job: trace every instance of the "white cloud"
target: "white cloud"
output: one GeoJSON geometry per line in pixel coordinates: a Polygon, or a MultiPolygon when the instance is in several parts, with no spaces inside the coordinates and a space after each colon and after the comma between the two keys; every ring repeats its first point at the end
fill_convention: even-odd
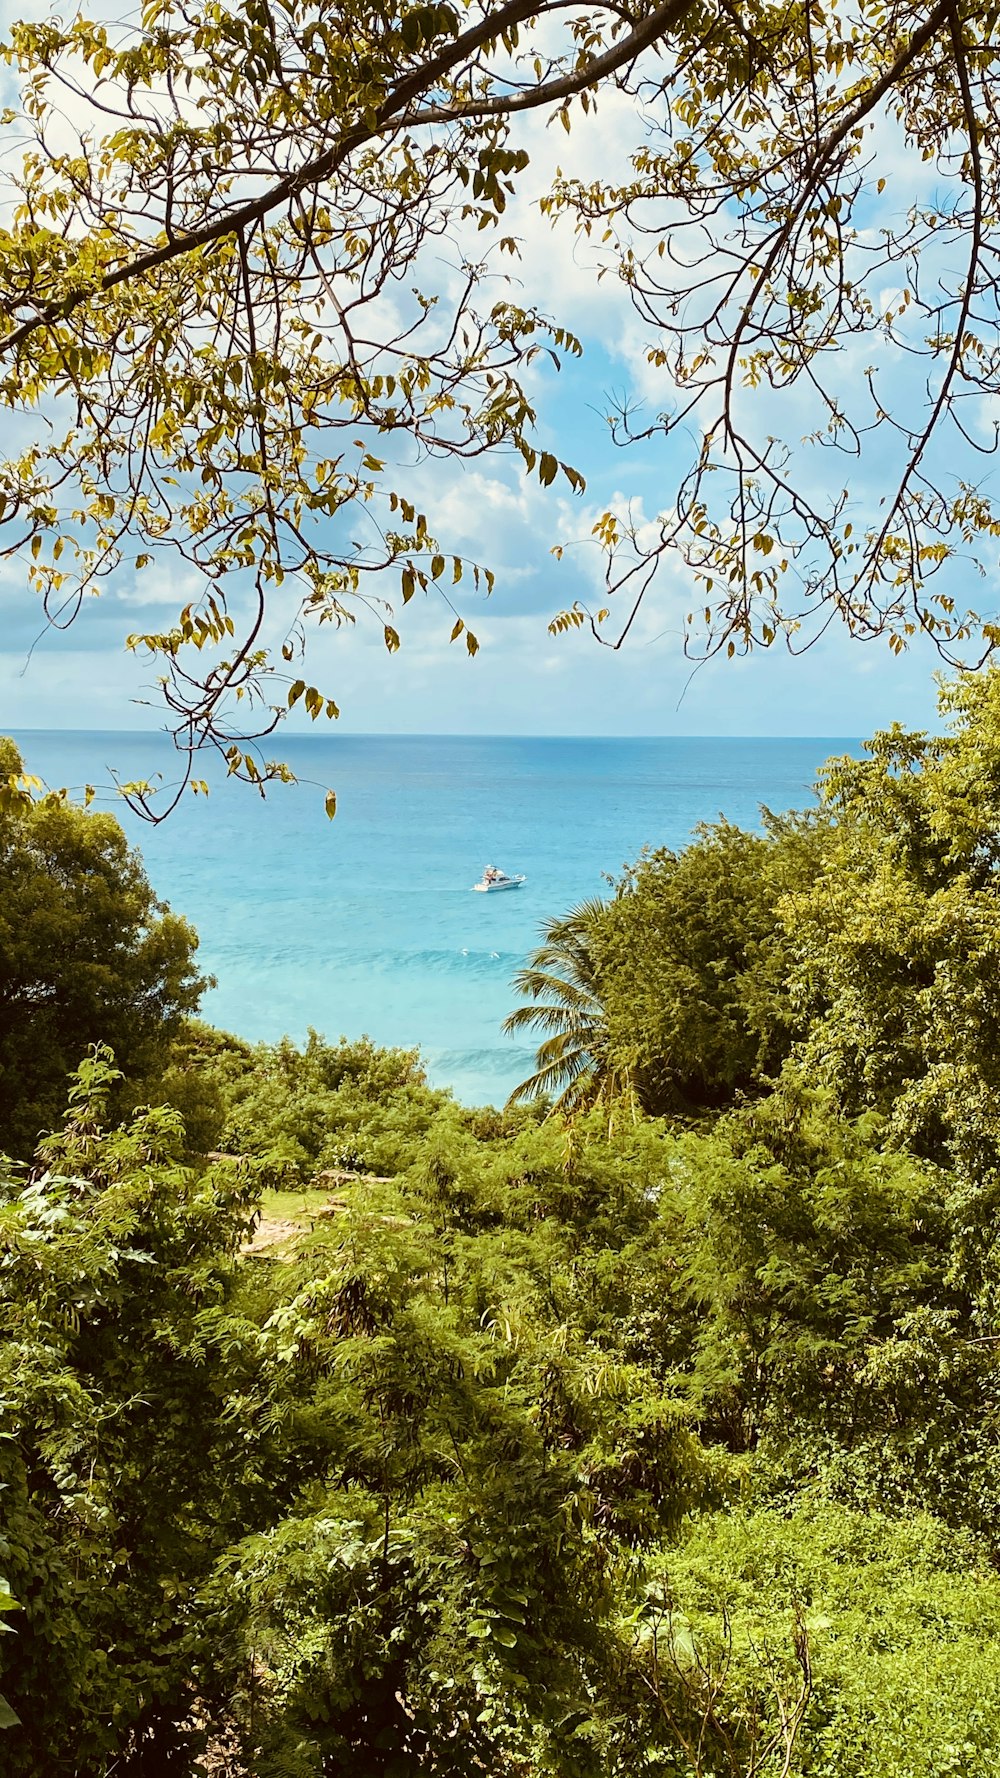
{"type": "MultiPolygon", "coordinates": [[[[676,560],[665,564],[638,617],[627,650],[615,655],[581,634],[553,640],[546,634],[545,617],[574,598],[600,595],[604,564],[589,529],[605,507],[631,505],[646,541],[654,538],[660,487],[668,506],[676,457],[648,452],[613,454],[599,416],[603,382],[620,382],[654,412],[670,404],[670,380],[646,361],[647,340],[625,289],[613,273],[598,283],[599,247],[542,216],[537,204],[561,164],[583,181],[623,181],[645,123],[633,100],[611,89],[588,118],[575,108],[570,137],[540,114],[522,120],[515,135],[533,157],[501,226],[523,242],[523,260],[510,269],[524,303],[537,303],[583,336],[589,352],[582,370],[571,368],[558,380],[541,358],[527,378],[540,403],[544,442],[588,473],[587,501],[574,501],[560,484],[544,491],[509,458],[466,466],[435,459],[407,471],[407,487],[421,498],[443,545],[499,567],[499,589],[494,601],[476,601],[465,583],[452,595],[484,645],[475,662],[448,645],[449,615],[438,599],[416,600],[398,619],[405,646],[398,660],[385,655],[378,623],[361,623],[357,632],[310,631],[310,676],[339,697],[351,728],[514,730],[565,732],[825,732],[866,729],[856,688],[867,687],[868,706],[887,716],[889,694],[930,709],[930,655],[904,657],[902,664],[835,639],[801,662],[717,663],[694,676],[678,649],[678,629],[690,596],[685,571],[676,560]],[[549,553],[554,542],[567,546],[561,565],[549,553]]],[[[59,643],[41,648],[26,679],[19,677],[24,655],[0,656],[0,723],[128,726],[151,718],[127,702],[149,677],[149,666],[118,654],[120,634],[137,625],[135,612],[195,596],[200,586],[168,561],[136,580],[123,572],[92,627],[118,631],[104,654],[59,643]]],[[[872,142],[903,203],[928,188],[935,170],[914,165],[897,129],[882,122],[872,142]]],[[[815,418],[802,390],[781,405],[782,431],[806,432],[815,418]]],[[[432,243],[425,273],[448,290],[458,285],[457,252],[445,259],[432,243]]],[[[842,461],[816,454],[798,464],[811,486],[847,472],[842,461]]],[[[842,386],[856,380],[870,346],[860,341],[834,368],[842,386]]],[[[857,495],[872,496],[885,462],[856,478],[857,495]]],[[[474,260],[482,251],[482,236],[472,235],[460,244],[474,260]]],[[[396,299],[380,318],[399,320],[404,311],[396,299]]],[[[768,403],[756,404],[757,422],[770,426],[768,403]]],[[[28,0],[39,16],[50,10],[44,0],[28,0]]]]}

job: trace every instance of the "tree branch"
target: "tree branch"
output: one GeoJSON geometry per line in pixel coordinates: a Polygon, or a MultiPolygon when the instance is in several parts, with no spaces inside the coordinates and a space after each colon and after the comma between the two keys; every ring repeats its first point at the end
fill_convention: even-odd
{"type": "MultiPolygon", "coordinates": [[[[186,235],[176,236],[105,274],[93,288],[47,303],[0,341],[0,358],[8,356],[38,329],[67,316],[92,297],[110,291],[229,236],[240,235],[307,188],[328,179],[358,147],[376,138],[405,111],[407,105],[476,50],[539,12],[538,0],[508,0],[508,4],[467,32],[421,68],[406,76],[383,102],[372,125],[357,125],[343,133],[334,145],[279,180],[265,192],[186,235]]],[[[513,98],[437,107],[402,120],[410,127],[475,117],[502,116],[546,105],[573,96],[618,70],[676,25],[693,5],[695,0],[667,0],[617,45],[590,60],[573,73],[513,98]]]]}

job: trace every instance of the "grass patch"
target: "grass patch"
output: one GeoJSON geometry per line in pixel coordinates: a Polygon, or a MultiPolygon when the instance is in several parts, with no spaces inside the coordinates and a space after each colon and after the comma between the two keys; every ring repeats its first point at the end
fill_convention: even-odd
{"type": "Polygon", "coordinates": [[[294,1221],[307,1228],[329,1201],[332,1195],[329,1189],[300,1188],[293,1190],[266,1190],[261,1194],[260,1205],[262,1218],[271,1221],[294,1221]]]}

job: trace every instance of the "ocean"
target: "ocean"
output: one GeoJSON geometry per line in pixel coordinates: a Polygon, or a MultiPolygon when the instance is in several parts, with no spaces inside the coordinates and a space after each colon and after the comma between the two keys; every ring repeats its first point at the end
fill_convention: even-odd
{"type": "MultiPolygon", "coordinates": [[[[501,1035],[499,1023],[516,1002],[509,980],[535,944],[543,923],[606,886],[646,846],[683,846],[696,823],[723,816],[743,826],[758,826],[761,803],[777,811],[808,806],[816,770],[830,754],[861,751],[852,739],[564,739],[326,735],[272,743],[303,782],[270,788],[266,799],[210,770],[211,796],[187,797],[165,824],[154,828],[102,793],[142,852],[157,895],[191,920],[201,936],[200,962],[218,981],[203,1002],[203,1017],[249,1039],[303,1038],[311,1025],[330,1037],[368,1035],[380,1044],[420,1047],[430,1079],[467,1103],[499,1103],[532,1066],[533,1049],[501,1035]],[[469,891],[490,862],[528,879],[519,891],[486,897],[469,891]],[[333,823],[324,816],[322,789],[336,789],[339,810],[333,823]]],[[[157,734],[19,732],[26,767],[54,786],[109,785],[109,767],[123,779],[176,775],[170,739],[157,734]]]]}

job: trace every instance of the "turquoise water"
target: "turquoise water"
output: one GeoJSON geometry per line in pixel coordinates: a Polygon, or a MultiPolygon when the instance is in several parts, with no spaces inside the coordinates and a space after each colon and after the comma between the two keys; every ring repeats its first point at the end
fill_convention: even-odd
{"type": "MultiPolygon", "coordinates": [[[[266,800],[216,774],[209,799],[188,797],[165,825],[152,829],[119,804],[115,811],[141,848],[157,893],[193,921],[201,937],[201,962],[219,981],[202,1006],[207,1019],[250,1038],[303,1037],[309,1024],[330,1036],[367,1034],[382,1044],[420,1045],[431,1078],[468,1102],[500,1102],[529,1068],[533,1051],[500,1035],[499,1023],[515,1002],[508,982],[536,941],[541,923],[605,888],[602,872],[616,873],[646,845],[681,846],[696,823],[722,814],[741,825],[756,826],[761,802],[778,811],[806,805],[817,768],[830,753],[859,750],[857,742],[831,739],[557,739],[396,736],[282,739],[280,753],[309,784],[274,788],[266,800]],[[490,862],[528,877],[522,890],[490,897],[469,889],[490,862]],[[327,822],[318,785],[338,790],[338,818],[327,822]]],[[[162,736],[35,731],[18,735],[27,766],[52,785],[107,784],[111,765],[125,778],[173,775],[170,742],[162,736]]]]}

